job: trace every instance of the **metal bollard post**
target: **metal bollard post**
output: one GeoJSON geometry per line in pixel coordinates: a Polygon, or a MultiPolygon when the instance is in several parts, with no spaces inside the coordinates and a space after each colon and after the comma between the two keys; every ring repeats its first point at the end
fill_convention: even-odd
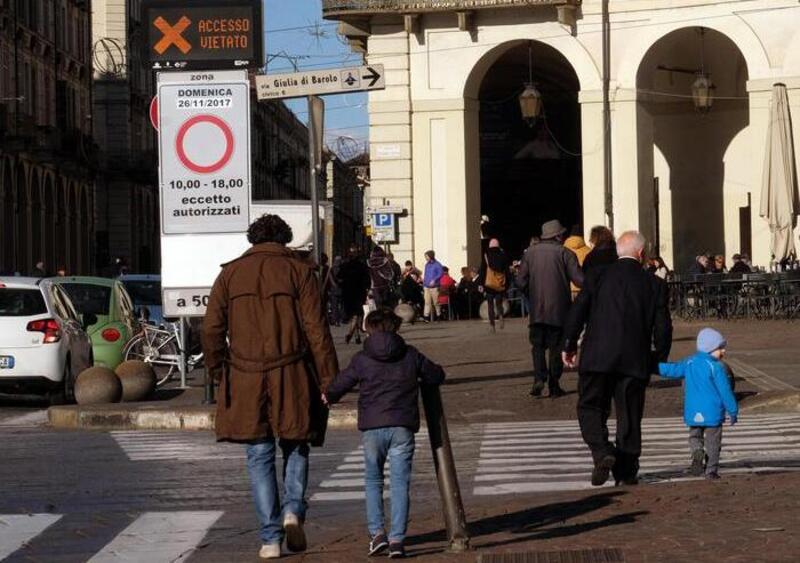
{"type": "Polygon", "coordinates": [[[187,338],[186,321],[185,317],[179,317],[179,331],[178,338],[180,339],[179,354],[180,389],[187,389],[187,338]]]}
{"type": "Polygon", "coordinates": [[[421,392],[435,469],[442,501],[446,530],[449,543],[449,550],[456,552],[468,551],[470,538],[467,529],[465,513],[462,500],[445,416],[439,386],[422,386],[421,392]]]}

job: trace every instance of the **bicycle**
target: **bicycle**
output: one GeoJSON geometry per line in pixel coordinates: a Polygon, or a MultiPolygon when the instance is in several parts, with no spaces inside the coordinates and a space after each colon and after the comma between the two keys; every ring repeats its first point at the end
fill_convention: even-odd
{"type": "Polygon", "coordinates": [[[168,323],[165,328],[150,324],[143,324],[141,332],[135,336],[128,342],[123,350],[124,360],[140,360],[152,366],[156,374],[156,382],[158,388],[170,380],[176,371],[180,369],[181,362],[185,361],[187,374],[203,362],[203,353],[187,354],[183,347],[180,323],[168,323]]]}

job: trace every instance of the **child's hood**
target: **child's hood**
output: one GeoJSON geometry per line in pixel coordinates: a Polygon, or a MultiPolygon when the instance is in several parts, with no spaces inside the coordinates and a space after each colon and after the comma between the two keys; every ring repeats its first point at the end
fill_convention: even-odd
{"type": "Polygon", "coordinates": [[[389,332],[376,332],[369,336],[364,343],[364,352],[368,357],[381,362],[388,362],[395,361],[403,357],[408,349],[404,339],[395,333],[389,332]]]}

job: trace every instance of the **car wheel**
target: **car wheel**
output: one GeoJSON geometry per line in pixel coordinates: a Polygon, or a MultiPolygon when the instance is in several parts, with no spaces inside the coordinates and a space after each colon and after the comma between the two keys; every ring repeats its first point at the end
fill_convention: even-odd
{"type": "Polygon", "coordinates": [[[48,398],[51,406],[62,405],[66,403],[71,394],[72,387],[71,384],[71,371],[68,360],[64,368],[62,383],[55,389],[49,393],[48,398]]]}

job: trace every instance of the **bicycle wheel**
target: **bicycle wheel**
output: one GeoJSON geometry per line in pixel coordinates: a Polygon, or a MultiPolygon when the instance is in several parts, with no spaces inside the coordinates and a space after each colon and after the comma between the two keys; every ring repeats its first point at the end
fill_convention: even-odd
{"type": "Polygon", "coordinates": [[[158,388],[170,380],[172,376],[178,369],[178,348],[174,338],[164,335],[157,335],[150,339],[144,334],[139,334],[128,342],[123,352],[125,360],[139,360],[151,365],[156,374],[156,381],[158,388]]]}

